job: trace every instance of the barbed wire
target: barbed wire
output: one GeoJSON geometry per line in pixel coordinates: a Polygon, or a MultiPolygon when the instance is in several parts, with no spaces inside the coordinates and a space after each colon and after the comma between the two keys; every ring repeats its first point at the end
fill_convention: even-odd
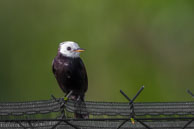
{"type": "MultiPolygon", "coordinates": [[[[186,102],[165,102],[161,103],[157,102],[134,102],[135,100],[145,87],[141,87],[141,88],[133,98],[131,99],[121,90],[122,95],[130,102],[99,102],[87,101],[81,104],[76,101],[70,100],[64,100],[64,98],[56,98],[52,95],[52,99],[48,100],[37,101],[23,102],[0,102],[0,128],[23,129],[35,128],[38,129],[59,129],[63,128],[68,129],[84,129],[88,128],[101,129],[106,129],[110,128],[121,129],[129,128],[134,129],[153,129],[157,128],[164,129],[185,129],[185,128],[189,129],[194,128],[194,101],[186,102]],[[74,113],[89,114],[89,118],[85,119],[74,119],[74,113]]],[[[190,95],[193,92],[189,91],[190,95]]]]}

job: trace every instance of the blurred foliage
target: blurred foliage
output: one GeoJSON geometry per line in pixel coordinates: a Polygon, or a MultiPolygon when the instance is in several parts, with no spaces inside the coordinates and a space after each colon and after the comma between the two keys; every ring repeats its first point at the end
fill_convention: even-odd
{"type": "Polygon", "coordinates": [[[70,40],[78,42],[81,47],[88,49],[81,56],[87,68],[89,79],[89,88],[86,97],[87,100],[110,101],[126,101],[124,97],[119,93],[120,88],[124,91],[132,98],[141,86],[145,84],[145,89],[136,101],[188,101],[193,100],[186,92],[186,88],[194,92],[194,31],[194,1],[190,0],[171,0],[167,1],[159,0],[124,0],[120,1],[104,0],[83,0],[65,0],[61,1],[43,0],[35,0],[31,1],[21,0],[1,0],[0,3],[0,57],[1,61],[0,66],[0,101],[21,101],[32,100],[49,99],[52,93],[57,97],[63,96],[62,92],[59,88],[51,71],[51,63],[57,52],[58,44],[63,41],[70,40]]]}

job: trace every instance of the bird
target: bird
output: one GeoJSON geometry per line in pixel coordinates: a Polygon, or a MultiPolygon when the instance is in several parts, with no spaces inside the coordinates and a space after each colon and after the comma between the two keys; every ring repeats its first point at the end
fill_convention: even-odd
{"type": "MultiPolygon", "coordinates": [[[[72,41],[65,41],[59,44],[59,46],[58,51],[56,56],[53,60],[52,65],[52,71],[57,81],[59,86],[69,99],[73,100],[78,101],[78,107],[81,106],[85,105],[84,98],[86,92],[88,88],[88,79],[86,69],[84,64],[81,58],[80,57],[80,53],[86,50],[84,49],[79,47],[79,46],[76,42],[72,41]]],[[[75,113],[75,118],[87,118],[88,116],[88,114],[75,113]]]]}

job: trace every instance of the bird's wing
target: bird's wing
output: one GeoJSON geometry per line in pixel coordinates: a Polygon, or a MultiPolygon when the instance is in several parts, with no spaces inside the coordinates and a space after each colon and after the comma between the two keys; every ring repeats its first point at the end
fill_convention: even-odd
{"type": "Polygon", "coordinates": [[[73,60],[66,60],[66,62],[61,64],[55,60],[53,62],[52,66],[52,70],[62,90],[66,93],[70,91],[71,89],[78,93],[79,94],[83,96],[84,96],[84,94],[87,90],[88,86],[88,82],[86,70],[84,65],[81,59],[82,58],[77,58],[73,60]]]}
{"type": "Polygon", "coordinates": [[[63,78],[64,76],[63,80],[63,84],[70,85],[74,85],[79,92],[80,90],[80,94],[84,95],[84,94],[87,90],[88,86],[88,82],[87,73],[84,65],[81,59],[82,58],[77,58],[73,60],[72,63],[71,63],[67,66],[63,67],[63,74],[64,72],[63,78]]]}
{"type": "Polygon", "coordinates": [[[56,58],[55,58],[52,63],[52,71],[60,87],[63,91],[63,92],[67,93],[69,91],[67,90],[68,88],[66,87],[70,81],[69,80],[70,76],[71,76],[69,71],[67,67],[66,67],[62,64],[58,62],[56,58]]]}
{"type": "Polygon", "coordinates": [[[54,60],[53,58],[52,65],[52,71],[55,76],[55,74],[56,70],[54,66],[54,60]]]}
{"type": "Polygon", "coordinates": [[[83,86],[84,90],[84,92],[86,92],[88,88],[88,79],[86,69],[84,64],[82,60],[81,61],[81,57],[79,61],[80,66],[80,70],[79,70],[80,72],[80,76],[81,80],[80,80],[83,86]]]}

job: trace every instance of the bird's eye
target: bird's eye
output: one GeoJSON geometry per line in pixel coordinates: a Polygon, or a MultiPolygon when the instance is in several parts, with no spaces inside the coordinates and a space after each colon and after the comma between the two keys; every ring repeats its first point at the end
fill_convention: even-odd
{"type": "Polygon", "coordinates": [[[67,50],[70,51],[71,49],[71,47],[67,47],[67,50]]]}

